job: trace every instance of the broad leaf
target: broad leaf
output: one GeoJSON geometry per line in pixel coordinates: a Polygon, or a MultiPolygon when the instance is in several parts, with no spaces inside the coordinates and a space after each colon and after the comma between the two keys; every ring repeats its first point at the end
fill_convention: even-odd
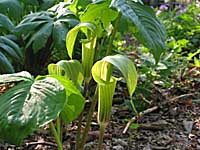
{"type": "Polygon", "coordinates": [[[0,0],[0,13],[7,14],[12,18],[15,19],[20,17],[22,13],[22,7],[19,1],[17,0],[0,0]]]}
{"type": "Polygon", "coordinates": [[[7,30],[8,31],[12,31],[14,29],[14,25],[13,24],[8,17],[2,14],[0,14],[0,30],[2,28],[7,30]]]}
{"type": "Polygon", "coordinates": [[[33,35],[27,44],[26,47],[29,47],[31,43],[34,51],[34,53],[35,53],[39,52],[37,51],[39,50],[44,47],[45,47],[46,44],[48,39],[52,32],[53,26],[53,22],[50,22],[44,25],[43,26],[40,30],[33,35]]]}
{"type": "Polygon", "coordinates": [[[49,75],[55,78],[64,86],[66,91],[67,99],[66,103],[65,103],[63,111],[61,113],[62,118],[66,124],[67,124],[76,119],[80,114],[83,110],[84,108],[85,102],[84,98],[80,92],[76,87],[73,82],[65,77],[60,76],[56,75],[49,75]]]}
{"type": "Polygon", "coordinates": [[[55,48],[59,49],[57,50],[61,49],[65,49],[65,46],[66,36],[69,29],[66,27],[66,25],[59,21],[55,21],[57,22],[54,22],[53,35],[54,42],[55,48]]]}
{"type": "Polygon", "coordinates": [[[31,74],[25,71],[21,71],[23,72],[19,72],[14,74],[5,74],[0,76],[0,80],[1,78],[0,83],[18,82],[21,81],[29,81],[31,78],[32,80],[32,78],[31,74]]]}
{"type": "Polygon", "coordinates": [[[18,45],[11,40],[4,36],[0,36],[0,48],[1,52],[3,52],[8,57],[14,61],[18,63],[22,63],[23,61],[22,51],[21,50],[18,45]]]}
{"type": "Polygon", "coordinates": [[[147,6],[141,5],[143,4],[132,2],[134,1],[126,0],[112,0],[110,7],[116,8],[119,12],[120,12],[134,24],[136,28],[134,31],[136,38],[143,44],[152,51],[152,52],[157,63],[159,60],[161,55],[165,48],[165,43],[164,45],[166,35],[164,27],[156,17],[155,14],[151,8],[147,6]]]}
{"type": "Polygon", "coordinates": [[[42,21],[33,22],[29,22],[21,23],[17,26],[16,27],[14,30],[17,35],[26,34],[27,34],[34,31],[36,28],[48,22],[46,21],[48,20],[40,20],[42,21]]]}
{"type": "Polygon", "coordinates": [[[92,4],[88,5],[87,9],[86,10],[80,17],[81,22],[89,22],[95,24],[97,28],[98,37],[102,37],[102,33],[106,30],[111,23],[111,21],[115,20],[118,14],[117,12],[109,8],[109,1],[107,1],[102,3],[92,4]]]}
{"type": "Polygon", "coordinates": [[[0,70],[0,74],[3,73],[14,73],[14,69],[11,63],[10,62],[0,50],[0,66],[1,64],[0,70]]]}
{"type": "MultiPolygon", "coordinates": [[[[31,77],[28,78],[27,73],[26,73],[25,77],[21,76],[18,74],[8,75],[8,79],[13,76],[16,80],[20,80],[26,78],[25,81],[19,83],[10,89],[0,96],[0,139],[3,139],[9,142],[14,144],[19,145],[24,138],[31,133],[36,129],[48,123],[57,118],[59,114],[62,110],[66,100],[65,90],[63,86],[59,82],[53,78],[48,77],[44,77],[39,80],[33,81],[35,80],[31,77]]],[[[5,80],[5,75],[0,76],[0,81],[5,80]]]]}

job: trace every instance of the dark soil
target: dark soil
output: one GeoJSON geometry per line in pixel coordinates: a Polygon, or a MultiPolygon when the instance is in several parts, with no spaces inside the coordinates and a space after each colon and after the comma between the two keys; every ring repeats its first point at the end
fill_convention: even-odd
{"type": "MultiPolygon", "coordinates": [[[[199,80],[182,80],[179,87],[173,87],[170,89],[163,89],[157,85],[152,89],[151,102],[148,107],[158,106],[158,109],[139,118],[129,128],[127,132],[123,135],[123,131],[127,123],[134,115],[125,104],[126,94],[126,88],[125,88],[119,84],[120,87],[116,94],[114,101],[112,112],[111,120],[106,130],[104,141],[104,149],[107,150],[200,150],[200,86],[199,77],[195,78],[199,80]]],[[[53,137],[47,124],[44,129],[40,129],[33,134],[26,138],[20,147],[1,142],[0,145],[0,150],[56,150],[57,148],[53,137]]],[[[76,120],[63,128],[63,144],[65,150],[74,150],[77,125],[76,120]]],[[[96,120],[96,112],[94,116],[89,134],[88,140],[85,146],[85,150],[97,150],[98,137],[99,133],[98,131],[99,127],[96,120]]],[[[6,89],[15,85],[11,85],[0,86],[0,92],[3,93],[6,89]]],[[[83,122],[83,127],[84,129],[85,122],[83,122]]],[[[89,103],[86,107],[89,107],[89,103]]]]}

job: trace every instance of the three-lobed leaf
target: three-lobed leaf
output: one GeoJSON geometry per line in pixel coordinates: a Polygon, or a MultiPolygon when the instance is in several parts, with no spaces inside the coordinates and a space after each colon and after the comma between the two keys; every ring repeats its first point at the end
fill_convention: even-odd
{"type": "Polygon", "coordinates": [[[147,6],[141,5],[143,4],[138,3],[128,0],[112,0],[110,7],[117,9],[120,12],[135,25],[135,30],[133,31],[136,38],[145,46],[151,50],[153,54],[156,61],[157,63],[159,60],[161,55],[165,48],[165,35],[166,37],[165,29],[164,27],[156,17],[155,14],[151,8],[147,6]]]}
{"type": "Polygon", "coordinates": [[[106,2],[91,4],[87,6],[86,10],[80,17],[81,22],[89,22],[95,24],[97,28],[98,37],[102,37],[103,32],[106,30],[111,23],[111,22],[115,20],[118,14],[119,13],[109,8],[109,1],[104,1],[106,2]]]}

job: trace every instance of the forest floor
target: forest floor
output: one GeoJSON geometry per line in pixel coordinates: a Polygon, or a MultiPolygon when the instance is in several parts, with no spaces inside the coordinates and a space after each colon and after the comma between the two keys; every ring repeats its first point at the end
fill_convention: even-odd
{"type": "MultiPolygon", "coordinates": [[[[200,150],[200,83],[194,80],[189,82],[183,81],[183,86],[178,88],[163,89],[158,86],[154,86],[151,97],[152,99],[147,109],[142,112],[138,117],[134,118],[133,114],[124,102],[125,98],[124,94],[127,89],[119,84],[118,83],[119,89],[115,95],[110,122],[106,130],[103,146],[105,150],[200,150]],[[134,119],[130,127],[125,131],[128,122],[131,118],[134,119]]],[[[0,150],[56,150],[57,148],[53,137],[48,126],[45,128],[37,131],[25,139],[21,146],[19,147],[5,143],[0,143],[0,150]]],[[[63,138],[64,150],[75,150],[75,138],[77,126],[77,122],[75,121],[62,129],[64,130],[63,138]]],[[[98,131],[99,127],[96,120],[96,112],[91,125],[91,128],[87,142],[85,146],[85,150],[97,150],[98,137],[99,133],[98,131]]],[[[85,106],[89,107],[90,103],[85,106]]],[[[83,123],[83,129],[84,127],[84,122],[83,123]]]]}

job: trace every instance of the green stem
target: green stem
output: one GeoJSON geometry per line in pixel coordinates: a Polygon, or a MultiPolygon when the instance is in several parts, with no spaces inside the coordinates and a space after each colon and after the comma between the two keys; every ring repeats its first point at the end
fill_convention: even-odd
{"type": "MultiPolygon", "coordinates": [[[[82,111],[78,119],[78,127],[76,137],[76,148],[74,149],[79,150],[81,146],[81,129],[83,117],[83,111],[82,111]]],[[[86,80],[85,78],[84,90],[83,93],[84,97],[87,97],[88,93],[88,89],[90,80],[86,80]]]]}
{"type": "Polygon", "coordinates": [[[62,128],[60,115],[56,120],[56,126],[58,135],[61,141],[62,141],[62,128]]]}
{"type": "Polygon", "coordinates": [[[92,118],[92,116],[94,112],[97,101],[98,93],[98,87],[97,87],[95,92],[94,97],[92,101],[88,116],[87,115],[87,120],[85,128],[83,134],[82,139],[80,145],[80,149],[77,150],[83,150],[84,148],[84,146],[86,142],[88,135],[88,133],[89,131],[92,118]]]}
{"type": "Polygon", "coordinates": [[[53,122],[50,122],[50,126],[53,134],[55,138],[56,144],[57,142],[58,150],[63,150],[62,143],[56,130],[54,126],[53,122]]]}
{"type": "Polygon", "coordinates": [[[109,45],[106,52],[106,56],[108,56],[111,52],[112,47],[113,45],[113,41],[117,32],[120,22],[122,14],[120,12],[119,14],[115,23],[115,24],[111,37],[109,41],[109,45]]]}
{"type": "Polygon", "coordinates": [[[100,124],[100,133],[99,137],[98,150],[102,150],[102,146],[103,142],[104,134],[106,126],[106,124],[100,124]]]}
{"type": "Polygon", "coordinates": [[[138,112],[136,108],[134,103],[133,102],[132,97],[130,97],[130,101],[132,108],[136,114],[137,116],[138,114],[138,112]]]}

